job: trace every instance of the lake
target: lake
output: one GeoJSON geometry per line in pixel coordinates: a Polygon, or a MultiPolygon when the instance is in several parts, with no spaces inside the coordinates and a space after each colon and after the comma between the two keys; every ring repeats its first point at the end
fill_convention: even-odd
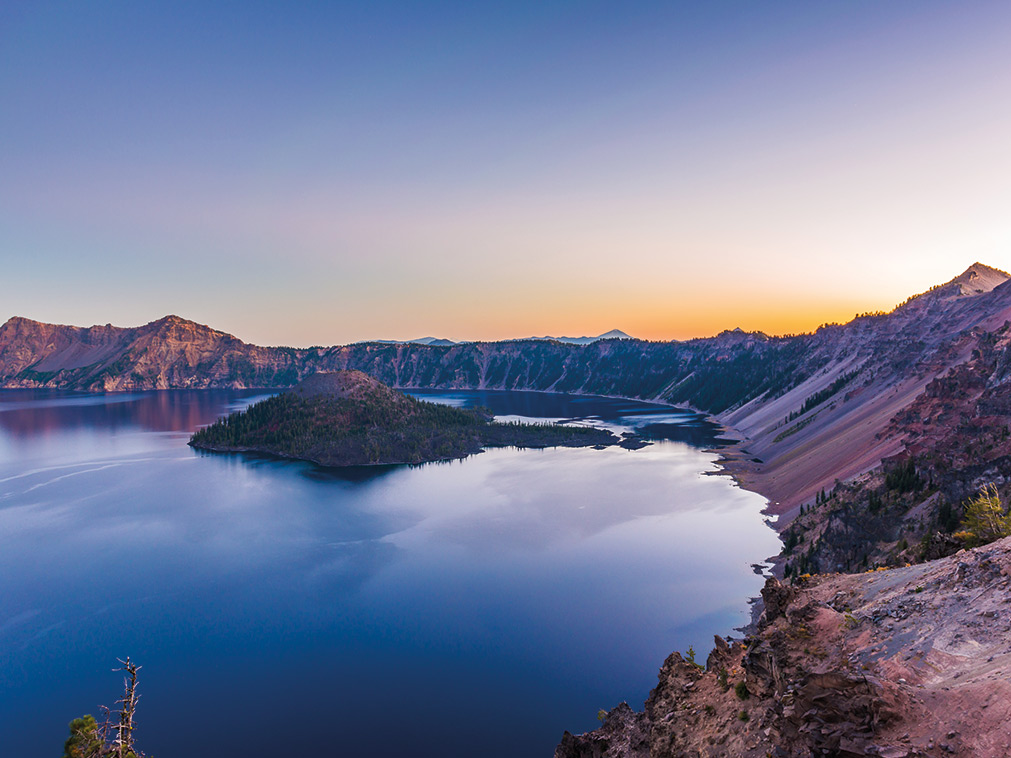
{"type": "Polygon", "coordinates": [[[780,541],[761,517],[764,499],[716,473],[716,429],[688,411],[624,400],[506,392],[416,393],[426,399],[464,406],[485,405],[505,419],[564,419],[639,432],[657,441],[646,449],[497,449],[451,463],[336,470],[271,459],[198,453],[185,445],[192,430],[266,395],[262,392],[173,391],[99,395],[0,390],[0,723],[5,724],[4,755],[43,758],[59,754],[71,718],[113,705],[123,690],[115,659],[130,656],[141,665],[137,745],[156,758],[296,755],[445,756],[550,756],[564,729],[579,732],[597,727],[596,712],[625,700],[640,709],[667,654],[693,646],[703,661],[715,634],[726,635],[749,620],[748,602],[764,583],[751,566],[778,552],[780,541]]]}

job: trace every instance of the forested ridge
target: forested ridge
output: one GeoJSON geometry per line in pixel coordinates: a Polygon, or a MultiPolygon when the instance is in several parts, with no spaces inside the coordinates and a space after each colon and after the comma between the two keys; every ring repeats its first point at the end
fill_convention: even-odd
{"type": "Polygon", "coordinates": [[[186,319],[170,316],[140,327],[125,329],[108,326],[83,328],[45,324],[15,317],[0,327],[0,387],[42,387],[95,391],[183,388],[287,388],[320,371],[361,370],[389,385],[402,388],[446,388],[529,390],[608,395],[686,404],[715,414],[769,392],[780,395],[824,364],[823,357],[810,355],[811,335],[778,338],[732,331],[712,338],[678,342],[654,342],[630,339],[608,339],[585,345],[530,340],[464,343],[448,346],[389,343],[363,343],[325,348],[259,347],[186,319]]]}

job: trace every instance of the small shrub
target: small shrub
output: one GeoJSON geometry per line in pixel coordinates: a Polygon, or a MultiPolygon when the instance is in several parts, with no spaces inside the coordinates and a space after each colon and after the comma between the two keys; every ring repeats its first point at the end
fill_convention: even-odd
{"type": "Polygon", "coordinates": [[[598,721],[602,722],[606,719],[607,715],[607,711],[603,709],[599,709],[597,715],[598,721]]]}
{"type": "Polygon", "coordinates": [[[995,485],[991,484],[982,488],[976,497],[966,504],[964,518],[961,525],[963,530],[953,535],[971,546],[986,544],[1011,535],[1011,515],[1006,513],[995,485]]]}
{"type": "Polygon", "coordinates": [[[749,716],[747,712],[743,710],[738,713],[738,719],[743,722],[749,721],[749,716]]]}
{"type": "Polygon", "coordinates": [[[734,688],[736,696],[741,700],[747,699],[749,695],[746,684],[742,679],[741,681],[737,682],[734,688]]]}
{"type": "Polygon", "coordinates": [[[717,675],[717,680],[720,687],[723,692],[726,692],[730,686],[728,680],[728,672],[725,667],[721,667],[717,675]]]}
{"type": "Polygon", "coordinates": [[[75,719],[69,723],[70,735],[64,745],[64,758],[81,758],[85,756],[100,755],[106,746],[98,724],[93,716],[89,714],[79,718],[75,719]]]}
{"type": "Polygon", "coordinates": [[[700,669],[704,669],[704,666],[696,661],[696,653],[693,646],[689,646],[689,647],[686,653],[686,660],[693,665],[700,669]]]}

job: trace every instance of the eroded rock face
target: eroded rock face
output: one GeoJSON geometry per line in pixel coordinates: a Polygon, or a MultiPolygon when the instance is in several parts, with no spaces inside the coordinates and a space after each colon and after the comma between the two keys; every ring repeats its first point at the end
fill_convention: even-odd
{"type": "Polygon", "coordinates": [[[641,715],[624,712],[605,729],[585,735],[567,736],[556,757],[608,756],[785,758],[881,756],[963,756],[967,758],[1007,758],[1011,750],[1011,559],[1011,538],[925,564],[863,574],[816,577],[798,587],[786,587],[771,579],[762,594],[772,602],[756,635],[730,644],[717,637],[704,671],[674,652],[665,662],[641,715]],[[606,752],[619,745],[624,752],[606,752]]]}
{"type": "Polygon", "coordinates": [[[624,702],[608,712],[600,728],[587,734],[575,736],[566,731],[555,753],[555,758],[649,758],[650,752],[649,733],[646,714],[634,712],[628,704],[624,702]]]}
{"type": "Polygon", "coordinates": [[[761,592],[764,608],[762,617],[760,621],[760,626],[767,626],[783,616],[790,602],[796,595],[796,588],[781,583],[776,577],[767,577],[766,583],[761,592]]]}

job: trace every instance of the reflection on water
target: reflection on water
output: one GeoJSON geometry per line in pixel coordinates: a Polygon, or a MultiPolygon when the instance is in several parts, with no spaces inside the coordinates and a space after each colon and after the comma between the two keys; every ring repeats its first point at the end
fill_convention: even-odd
{"type": "MultiPolygon", "coordinates": [[[[109,671],[117,656],[129,655],[144,664],[141,732],[144,751],[160,756],[256,756],[304,754],[485,756],[550,755],[563,729],[592,729],[598,708],[645,699],[661,660],[673,649],[707,649],[712,633],[725,633],[746,620],[746,599],[761,587],[749,565],[777,551],[778,541],[758,515],[764,501],[722,477],[700,476],[714,468],[714,455],[665,439],[636,452],[619,449],[494,450],[460,461],[414,467],[332,470],[263,458],[198,454],[185,446],[189,431],[254,398],[256,393],[168,392],[94,396],[8,391],[0,393],[0,720],[23,725],[4,747],[25,758],[51,755],[63,740],[67,721],[115,697],[119,678],[109,671]],[[202,717],[213,692],[217,716],[202,717]]],[[[524,393],[443,393],[437,400],[490,407],[504,415],[597,420],[616,429],[687,425],[710,444],[716,430],[691,414],[624,401],[524,393]]]]}
{"type": "Polygon", "coordinates": [[[198,427],[212,422],[221,415],[223,404],[230,404],[236,410],[269,395],[262,390],[236,391],[203,390],[199,391],[174,390],[138,393],[119,393],[92,395],[52,390],[0,390],[0,429],[14,437],[26,438],[76,427],[84,427],[92,430],[105,429],[113,431],[133,427],[156,432],[191,432],[198,427]]]}
{"type": "Polygon", "coordinates": [[[483,406],[493,411],[495,415],[509,420],[526,419],[548,419],[571,422],[600,422],[604,425],[634,431],[645,439],[678,441],[700,448],[719,448],[730,442],[720,437],[721,428],[698,413],[665,405],[612,398],[523,391],[467,391],[413,390],[408,393],[419,398],[464,407],[483,406]]]}

